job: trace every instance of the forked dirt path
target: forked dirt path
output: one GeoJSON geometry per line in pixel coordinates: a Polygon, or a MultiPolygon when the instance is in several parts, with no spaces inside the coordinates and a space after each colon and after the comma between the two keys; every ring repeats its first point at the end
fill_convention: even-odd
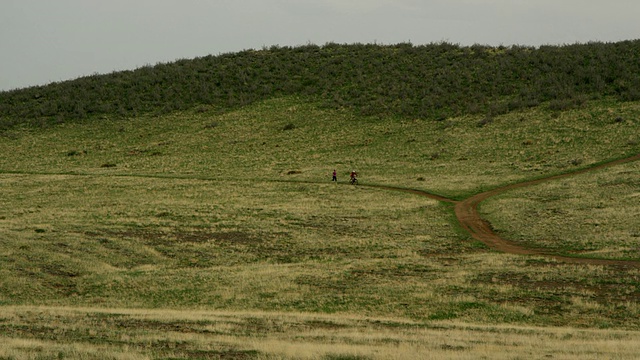
{"type": "Polygon", "coordinates": [[[638,154],[627,158],[620,159],[600,164],[596,166],[572,172],[529,181],[522,182],[496,188],[492,190],[480,193],[456,203],[455,208],[455,213],[460,225],[468,231],[477,240],[481,241],[491,248],[498,251],[514,254],[533,255],[539,255],[551,257],[563,262],[584,264],[601,265],[619,265],[631,267],[640,267],[640,262],[634,261],[599,259],[571,257],[554,254],[542,249],[525,248],[499,236],[492,230],[488,222],[481,218],[477,210],[478,204],[491,197],[514,189],[535,185],[545,182],[573,176],[600,169],[634,161],[640,160],[640,154],[638,154]]]}
{"type": "MultiPolygon", "coordinates": [[[[515,189],[534,185],[545,182],[573,176],[617,165],[640,160],[640,153],[632,156],[599,164],[595,166],[571,172],[504,186],[480,193],[460,201],[455,200],[421,190],[396,187],[388,185],[359,185],[366,187],[405,192],[434,199],[443,202],[455,204],[455,214],[461,226],[469,232],[473,238],[482,242],[492,249],[506,253],[525,255],[536,255],[548,257],[567,263],[599,265],[615,265],[629,267],[640,268],[640,261],[569,257],[553,253],[545,249],[527,248],[501,237],[492,230],[490,224],[479,215],[477,208],[479,203],[493,196],[515,189]]],[[[59,173],[43,173],[0,171],[0,174],[63,175],[72,175],[59,173]]],[[[129,175],[112,175],[110,176],[143,177],[160,177],[151,175],[129,175]]],[[[193,178],[191,177],[173,177],[177,178],[193,178]]],[[[207,178],[198,178],[202,180],[210,180],[207,178]]],[[[171,178],[163,175],[163,179],[171,178]]],[[[83,174],[72,174],[80,176],[83,174]]]]}
{"type": "Polygon", "coordinates": [[[633,156],[604,163],[591,167],[571,172],[499,187],[492,190],[477,194],[461,201],[457,201],[444,197],[419,190],[399,188],[391,186],[377,185],[371,185],[371,187],[412,193],[441,201],[455,204],[455,213],[460,225],[470,233],[473,238],[482,242],[492,249],[502,252],[513,254],[547,256],[566,263],[601,265],[613,265],[640,268],[640,262],[636,261],[570,257],[552,253],[544,249],[526,248],[501,237],[492,230],[490,224],[479,215],[477,208],[478,204],[491,197],[515,189],[530,186],[545,182],[573,176],[600,169],[634,161],[640,160],[640,153],[633,156]]]}

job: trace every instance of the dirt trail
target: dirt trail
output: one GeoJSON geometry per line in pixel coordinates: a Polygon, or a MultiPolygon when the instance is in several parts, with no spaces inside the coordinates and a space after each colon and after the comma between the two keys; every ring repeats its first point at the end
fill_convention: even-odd
{"type": "Polygon", "coordinates": [[[455,208],[455,213],[462,227],[466,229],[477,240],[481,241],[491,248],[500,251],[513,254],[534,255],[541,255],[551,257],[563,262],[574,263],[598,265],[620,265],[630,267],[640,267],[640,262],[634,261],[579,258],[568,257],[550,253],[542,249],[537,249],[525,248],[501,237],[493,232],[488,222],[482,219],[477,210],[478,204],[491,197],[513,189],[534,185],[544,182],[572,176],[612,166],[630,162],[640,160],[640,153],[634,156],[605,163],[592,167],[569,173],[508,185],[478,194],[456,203],[455,208]]]}
{"type": "MultiPolygon", "coordinates": [[[[509,185],[477,194],[461,201],[458,201],[420,190],[383,185],[360,185],[367,187],[411,193],[444,202],[455,204],[455,213],[460,225],[470,233],[472,237],[484,243],[492,249],[506,253],[526,255],[538,255],[553,258],[563,262],[598,265],[615,265],[629,267],[640,268],[640,261],[596,259],[568,257],[556,254],[544,249],[525,248],[494,233],[489,223],[481,218],[477,210],[478,204],[491,197],[513,189],[534,185],[545,182],[573,176],[592,171],[621,164],[640,160],[640,153],[633,156],[604,163],[591,167],[567,173],[509,185]]],[[[0,171],[0,174],[61,175],[68,175],[85,176],[81,174],[44,173],[0,171]]],[[[175,178],[190,179],[195,177],[139,175],[126,174],[111,176],[142,177],[175,178]]],[[[199,177],[200,180],[209,180],[211,179],[199,177]]],[[[96,176],[87,174],[86,176],[96,176]]]]}
{"type": "Polygon", "coordinates": [[[460,225],[470,233],[472,237],[484,243],[492,249],[506,253],[526,255],[537,255],[549,257],[567,263],[599,265],[613,265],[640,268],[640,262],[634,261],[568,257],[556,254],[544,249],[525,248],[496,234],[486,220],[482,219],[477,210],[478,204],[491,197],[513,189],[530,186],[545,182],[573,176],[600,169],[634,161],[640,160],[640,154],[626,158],[615,160],[587,168],[567,173],[509,185],[501,187],[475,195],[461,201],[454,200],[438,195],[419,190],[382,185],[364,185],[368,187],[411,193],[440,201],[455,204],[455,213],[460,225]]]}

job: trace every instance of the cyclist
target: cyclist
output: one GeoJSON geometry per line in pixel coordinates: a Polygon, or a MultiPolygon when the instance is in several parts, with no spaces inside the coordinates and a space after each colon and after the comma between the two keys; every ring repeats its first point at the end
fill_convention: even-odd
{"type": "Polygon", "coordinates": [[[356,182],[357,180],[357,172],[354,170],[353,170],[350,175],[351,181],[352,184],[356,182]]]}

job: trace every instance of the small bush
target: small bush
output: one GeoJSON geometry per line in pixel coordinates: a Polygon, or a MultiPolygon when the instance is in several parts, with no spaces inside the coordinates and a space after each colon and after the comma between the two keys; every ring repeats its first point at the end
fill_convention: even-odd
{"type": "Polygon", "coordinates": [[[72,156],[78,156],[84,154],[86,154],[86,151],[83,151],[71,150],[67,152],[67,156],[71,157],[72,156]]]}
{"type": "Polygon", "coordinates": [[[487,116],[478,122],[477,126],[479,127],[483,127],[492,123],[493,122],[493,118],[489,116],[487,116]]]}
{"type": "Polygon", "coordinates": [[[289,123],[283,127],[283,130],[286,131],[295,129],[295,125],[291,123],[289,123]]]}
{"type": "Polygon", "coordinates": [[[101,168],[109,168],[116,167],[116,164],[112,163],[105,163],[101,165],[101,168]]]}
{"type": "Polygon", "coordinates": [[[570,109],[573,107],[573,102],[569,99],[556,99],[558,100],[554,100],[549,103],[549,109],[555,111],[562,111],[570,109]]]}

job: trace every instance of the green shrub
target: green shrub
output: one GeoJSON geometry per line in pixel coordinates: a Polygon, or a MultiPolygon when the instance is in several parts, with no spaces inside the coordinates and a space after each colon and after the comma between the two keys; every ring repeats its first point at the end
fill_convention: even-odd
{"type": "Polygon", "coordinates": [[[228,110],[270,98],[291,95],[315,97],[331,108],[349,108],[363,115],[397,115],[410,118],[423,118],[441,121],[454,116],[484,113],[494,116],[545,103],[553,110],[562,111],[578,107],[588,99],[612,96],[623,101],[640,100],[640,64],[635,57],[627,55],[640,52],[640,40],[613,43],[594,43],[534,48],[517,46],[492,48],[487,46],[462,47],[454,44],[440,43],[415,46],[411,44],[383,45],[368,44],[278,47],[183,60],[103,75],[94,75],[48,85],[0,92],[0,131],[22,124],[43,126],[106,115],[118,117],[129,117],[147,113],[161,114],[179,110],[193,109],[197,113],[228,110]]]}

